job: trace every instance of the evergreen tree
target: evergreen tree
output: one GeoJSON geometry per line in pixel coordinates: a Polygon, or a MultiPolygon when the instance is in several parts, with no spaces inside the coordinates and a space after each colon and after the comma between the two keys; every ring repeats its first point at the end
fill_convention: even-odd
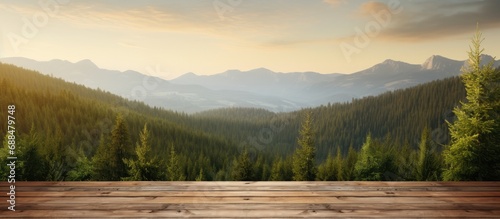
{"type": "Polygon", "coordinates": [[[111,155],[112,157],[111,152],[109,149],[109,141],[107,137],[105,135],[101,134],[99,145],[95,154],[93,158],[92,159],[92,179],[102,181],[111,180],[110,176],[111,176],[113,171],[110,167],[111,155]]]}
{"type": "Polygon", "coordinates": [[[33,125],[28,136],[23,136],[23,139],[18,140],[17,144],[19,155],[22,159],[19,165],[20,172],[18,180],[35,181],[46,180],[48,175],[47,160],[44,158],[39,149],[42,144],[42,141],[36,132],[33,125]]]}
{"type": "Polygon", "coordinates": [[[205,181],[204,172],[203,173],[203,168],[200,168],[200,170],[199,174],[196,178],[195,180],[198,181],[205,181]]]}
{"type": "Polygon", "coordinates": [[[158,157],[151,154],[150,137],[149,138],[150,133],[147,128],[147,124],[145,124],[143,129],[139,136],[139,141],[136,146],[135,151],[136,155],[136,159],[125,159],[125,163],[126,163],[129,169],[129,177],[124,178],[125,180],[140,181],[157,180],[161,180],[164,174],[161,173],[160,168],[161,170],[160,163],[158,157]]]}
{"type": "Polygon", "coordinates": [[[128,177],[128,170],[127,166],[124,161],[131,156],[131,149],[130,138],[129,134],[128,129],[123,119],[122,115],[118,115],[116,119],[115,125],[111,133],[110,155],[110,159],[109,168],[115,170],[111,173],[110,180],[119,180],[123,177],[128,177]]]}
{"type": "Polygon", "coordinates": [[[439,159],[436,154],[437,152],[431,147],[432,141],[428,138],[430,133],[427,126],[422,133],[421,140],[419,146],[419,155],[417,165],[416,178],[420,181],[435,181],[440,179],[440,171],[441,167],[439,159]]]}
{"type": "Polygon", "coordinates": [[[250,160],[249,154],[247,149],[245,148],[238,158],[233,162],[232,179],[238,181],[250,181],[254,180],[254,168],[251,161],[250,160]]]}
{"type": "Polygon", "coordinates": [[[272,165],[271,169],[271,173],[270,180],[273,181],[284,181],[283,170],[283,160],[281,157],[277,157],[279,158],[275,159],[272,165]]]}
{"type": "Polygon", "coordinates": [[[362,147],[357,161],[355,167],[355,172],[356,180],[371,181],[381,181],[383,178],[383,173],[382,168],[383,162],[379,153],[378,152],[376,147],[377,145],[372,141],[371,134],[368,134],[365,142],[362,147]]]}
{"type": "Polygon", "coordinates": [[[170,149],[170,154],[167,167],[168,177],[169,180],[172,181],[181,181],[185,180],[185,177],[183,173],[182,172],[182,167],[181,169],[179,158],[175,151],[174,145],[172,143],[170,149]]]}
{"type": "Polygon", "coordinates": [[[79,150],[76,160],[76,164],[74,168],[68,172],[68,176],[65,180],[74,181],[87,181],[92,179],[92,173],[93,169],[91,160],[89,160],[82,150],[79,150]]]}
{"type": "Polygon", "coordinates": [[[300,135],[298,139],[299,148],[297,148],[293,156],[293,180],[298,181],[312,181],[316,179],[317,169],[315,162],[315,157],[316,149],[314,143],[314,136],[312,126],[311,113],[309,112],[305,114],[305,119],[303,123],[300,131],[300,135]]]}
{"type": "Polygon", "coordinates": [[[356,150],[351,145],[349,148],[347,155],[347,156],[343,161],[342,167],[343,165],[342,172],[342,180],[351,181],[351,180],[355,180],[355,166],[357,162],[358,158],[358,155],[356,150]]]}
{"type": "Polygon", "coordinates": [[[481,55],[484,49],[480,45],[483,40],[481,32],[478,29],[472,40],[472,45],[468,54],[469,58],[468,62],[468,66],[462,69],[463,73],[461,77],[465,85],[467,95],[466,97],[467,101],[461,103],[461,107],[457,107],[453,110],[457,118],[454,123],[448,122],[451,135],[451,142],[444,153],[444,157],[446,168],[443,174],[444,180],[458,181],[459,180],[500,180],[500,137],[500,71],[496,70],[492,67],[492,62],[486,65],[481,65],[481,55]]]}

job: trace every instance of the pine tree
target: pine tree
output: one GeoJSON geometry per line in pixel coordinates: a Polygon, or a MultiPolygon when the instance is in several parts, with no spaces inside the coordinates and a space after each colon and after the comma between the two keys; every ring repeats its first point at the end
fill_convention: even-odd
{"type": "Polygon", "coordinates": [[[358,158],[358,155],[356,150],[351,145],[349,148],[347,156],[343,161],[342,166],[342,180],[350,181],[355,179],[355,166],[357,162],[358,158]]]}
{"type": "Polygon", "coordinates": [[[337,179],[337,170],[335,164],[336,163],[334,158],[332,157],[331,153],[329,153],[325,162],[318,166],[318,169],[317,180],[322,181],[336,181],[337,179]]]}
{"type": "Polygon", "coordinates": [[[68,172],[68,176],[65,180],[74,181],[87,181],[92,179],[92,173],[93,169],[91,159],[90,161],[84,153],[82,149],[81,148],[78,152],[76,159],[76,164],[74,168],[68,172]]]}
{"type": "Polygon", "coordinates": [[[200,170],[199,175],[194,179],[197,181],[205,181],[204,173],[203,168],[200,168],[200,170]]]}
{"type": "Polygon", "coordinates": [[[105,135],[101,134],[100,138],[99,145],[95,154],[92,159],[92,179],[95,180],[102,181],[111,180],[110,176],[112,175],[113,170],[109,167],[112,155],[110,150],[108,149],[110,148],[108,139],[105,135]]]}
{"type": "Polygon", "coordinates": [[[377,150],[375,143],[372,141],[371,134],[368,134],[365,142],[362,147],[357,161],[355,167],[355,175],[356,180],[371,181],[378,181],[382,180],[383,176],[383,172],[381,170],[383,163],[382,159],[380,155],[377,150]]]}
{"type": "Polygon", "coordinates": [[[21,171],[18,180],[36,181],[45,180],[47,179],[48,171],[48,165],[46,160],[42,155],[40,150],[42,143],[42,141],[38,135],[35,131],[33,124],[32,126],[29,135],[26,136],[18,142],[18,152],[20,152],[19,157],[22,157],[19,167],[21,171]]]}
{"type": "Polygon", "coordinates": [[[181,181],[185,180],[185,177],[183,173],[180,165],[179,158],[175,151],[175,148],[173,144],[171,144],[170,150],[170,154],[167,167],[168,177],[169,180],[172,181],[181,181]]]}
{"type": "Polygon", "coordinates": [[[247,149],[245,148],[238,158],[233,163],[232,176],[233,180],[240,181],[250,181],[254,180],[254,168],[251,161],[250,160],[249,154],[247,149]]]}
{"type": "Polygon", "coordinates": [[[123,178],[126,180],[140,181],[157,180],[161,180],[163,175],[160,170],[160,163],[158,157],[151,154],[150,137],[149,138],[150,133],[147,128],[147,124],[145,124],[143,129],[139,136],[139,141],[136,146],[135,151],[136,155],[136,159],[125,159],[125,163],[126,163],[129,169],[129,173],[130,177],[123,178]]]}
{"type": "Polygon", "coordinates": [[[315,157],[316,149],[314,143],[314,135],[312,130],[312,126],[311,113],[309,112],[305,114],[305,119],[303,123],[300,131],[300,135],[298,139],[299,148],[297,148],[293,156],[293,180],[298,181],[312,181],[316,179],[317,169],[315,162],[315,157]]]}
{"type": "Polygon", "coordinates": [[[454,123],[448,122],[451,136],[451,142],[444,153],[444,157],[446,168],[443,174],[444,180],[458,181],[459,180],[500,180],[500,137],[500,71],[496,70],[492,67],[492,62],[486,65],[481,65],[481,55],[484,49],[480,45],[483,40],[481,32],[478,29],[472,40],[472,45],[468,54],[469,55],[468,66],[462,69],[463,72],[461,77],[465,85],[467,95],[466,97],[467,101],[461,103],[461,107],[457,107],[453,110],[457,118],[454,123]]]}
{"type": "Polygon", "coordinates": [[[272,165],[271,169],[271,173],[270,180],[273,181],[284,181],[283,170],[283,160],[281,157],[277,157],[279,158],[275,159],[272,165]]]}
{"type": "Polygon", "coordinates": [[[440,179],[440,171],[441,167],[439,159],[436,154],[437,152],[431,147],[432,141],[428,138],[430,133],[427,126],[422,133],[421,140],[419,146],[419,155],[417,165],[416,178],[420,181],[435,181],[440,179]]]}
{"type": "Polygon", "coordinates": [[[110,159],[109,168],[115,171],[111,172],[110,180],[119,180],[123,177],[128,177],[128,170],[127,166],[123,160],[131,156],[131,149],[130,138],[129,134],[128,129],[121,115],[118,115],[116,119],[115,125],[111,133],[110,155],[110,159]]]}

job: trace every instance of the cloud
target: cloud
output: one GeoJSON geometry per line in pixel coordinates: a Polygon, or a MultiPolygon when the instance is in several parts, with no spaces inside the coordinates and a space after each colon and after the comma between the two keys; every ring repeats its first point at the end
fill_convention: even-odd
{"type": "MultiPolygon", "coordinates": [[[[478,24],[482,30],[500,28],[500,1],[466,1],[431,1],[427,2],[420,2],[409,10],[407,5],[401,5],[402,9],[402,13],[397,15],[393,14],[391,22],[388,27],[382,30],[379,36],[381,39],[403,41],[426,41],[450,37],[475,31],[476,24],[478,24]]],[[[365,16],[369,16],[370,11],[375,12],[388,9],[387,5],[379,2],[370,2],[362,5],[357,12],[365,16]]]]}
{"type": "Polygon", "coordinates": [[[385,4],[380,2],[370,1],[369,2],[363,3],[360,7],[358,11],[359,14],[363,16],[368,16],[372,14],[370,13],[376,13],[382,10],[385,10],[390,11],[389,7],[385,4]]]}
{"type": "Polygon", "coordinates": [[[347,0],[324,0],[322,1],[334,7],[336,7],[342,4],[346,4],[347,2],[347,0]]]}

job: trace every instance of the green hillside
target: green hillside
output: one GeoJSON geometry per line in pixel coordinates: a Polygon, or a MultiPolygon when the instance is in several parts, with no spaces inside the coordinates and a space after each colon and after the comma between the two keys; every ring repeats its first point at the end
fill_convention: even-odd
{"type": "MultiPolygon", "coordinates": [[[[454,120],[452,110],[465,96],[464,86],[458,77],[437,81],[407,89],[390,92],[374,97],[367,97],[347,103],[332,104],[290,113],[274,113],[260,109],[236,108],[213,110],[192,115],[183,114],[148,106],[142,103],[128,100],[100,90],[94,90],[10,65],[0,64],[0,85],[2,89],[0,100],[0,115],[7,115],[8,105],[16,105],[16,152],[20,161],[20,171],[17,180],[127,180],[130,174],[121,173],[119,178],[106,178],[106,173],[96,177],[97,166],[107,150],[117,150],[110,146],[117,142],[114,132],[119,125],[118,117],[122,117],[126,132],[123,158],[130,160],[138,159],[135,145],[143,145],[139,135],[146,123],[149,134],[147,144],[152,148],[145,159],[150,158],[158,170],[158,180],[237,180],[241,170],[247,171],[246,180],[291,180],[292,154],[297,147],[297,141],[304,113],[311,112],[311,128],[316,146],[315,160],[319,167],[318,179],[352,180],[355,160],[363,155],[356,153],[366,141],[369,133],[373,143],[391,159],[390,172],[405,179],[413,179],[415,175],[404,177],[405,169],[395,168],[399,163],[415,158],[425,126],[429,128],[430,141],[436,146],[448,143],[449,139],[445,120],[454,120]],[[343,177],[332,178],[324,171],[333,168],[333,157],[346,168],[342,172],[343,177]]],[[[1,133],[7,133],[6,126],[0,126],[1,133]]],[[[1,116],[0,123],[7,124],[6,118],[1,116]]],[[[3,154],[7,154],[5,137],[3,154]]]]}

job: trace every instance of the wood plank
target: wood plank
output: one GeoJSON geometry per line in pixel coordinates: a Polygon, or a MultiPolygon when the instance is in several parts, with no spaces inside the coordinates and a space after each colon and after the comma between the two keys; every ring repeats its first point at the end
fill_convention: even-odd
{"type": "MultiPolygon", "coordinates": [[[[92,218],[109,217],[161,217],[178,218],[187,217],[210,218],[236,218],[243,217],[266,218],[329,218],[360,217],[397,218],[417,217],[442,218],[450,217],[485,218],[494,218],[500,215],[500,183],[494,182],[20,182],[16,184],[16,212],[12,212],[7,209],[7,202],[0,202],[0,217],[34,218],[71,217],[88,217],[92,218]]],[[[0,192],[6,193],[9,185],[5,182],[0,182],[0,192]]]]}
{"type": "Polygon", "coordinates": [[[184,186],[136,186],[100,187],[90,183],[90,186],[74,186],[62,187],[64,186],[53,187],[49,186],[45,187],[35,187],[16,185],[16,191],[258,191],[256,190],[263,191],[493,191],[491,192],[500,191],[500,187],[467,187],[469,186],[457,187],[440,186],[430,187],[383,187],[343,186],[318,186],[314,187],[310,186],[297,186],[293,187],[287,186],[261,186],[255,187],[233,186],[184,186]]]}
{"type": "MultiPolygon", "coordinates": [[[[247,196],[251,197],[260,196],[270,196],[291,197],[295,196],[306,197],[500,197],[500,191],[414,191],[275,191],[271,192],[267,191],[218,191],[202,191],[140,191],[140,197],[177,197],[206,196],[229,197],[247,196]]],[[[138,193],[127,191],[22,191],[17,193],[17,197],[62,197],[66,196],[79,197],[129,197],[138,196],[138,193]]]]}
{"type": "Polygon", "coordinates": [[[253,210],[221,210],[217,211],[207,210],[162,210],[158,211],[144,210],[71,210],[57,210],[56,212],[44,210],[27,210],[3,214],[3,216],[8,217],[26,218],[26,217],[49,218],[56,216],[61,217],[85,217],[96,218],[100,217],[123,218],[151,217],[190,218],[204,218],[208,217],[225,218],[269,217],[276,218],[309,218],[313,217],[332,218],[360,217],[383,218],[387,218],[434,217],[438,218],[442,217],[447,218],[451,217],[482,218],[497,218],[500,214],[500,210],[443,210],[439,211],[431,210],[260,210],[256,212],[253,210]]]}
{"type": "MultiPolygon", "coordinates": [[[[243,203],[221,204],[205,203],[201,204],[193,203],[169,204],[159,203],[128,203],[118,205],[114,203],[103,203],[99,204],[89,203],[80,203],[76,204],[72,203],[23,203],[16,206],[16,210],[121,210],[125,209],[132,210],[164,210],[168,209],[172,210],[189,210],[193,209],[202,210],[222,210],[227,209],[232,210],[247,209],[259,210],[274,209],[295,210],[299,209],[306,210],[326,210],[333,209],[356,210],[382,210],[386,209],[399,210],[452,210],[456,209],[469,210],[499,210],[498,203],[412,203],[408,204],[400,203],[349,203],[327,204],[293,203],[286,204],[272,203],[243,203]]],[[[0,212],[9,210],[2,208],[0,212]]]]}
{"type": "Polygon", "coordinates": [[[178,197],[174,198],[168,197],[19,197],[15,200],[20,203],[36,203],[40,202],[49,203],[93,203],[97,204],[104,203],[115,203],[117,204],[138,202],[143,203],[170,203],[174,204],[185,203],[222,203],[226,204],[239,203],[331,203],[329,204],[338,203],[423,203],[421,202],[430,203],[498,203],[500,206],[500,197],[316,197],[307,199],[303,197],[288,197],[266,196],[253,197],[249,196],[233,197],[201,196],[195,196],[193,197],[178,197]]]}
{"type": "MultiPolygon", "coordinates": [[[[340,186],[381,187],[432,187],[436,186],[443,187],[500,187],[500,182],[492,181],[475,181],[459,182],[453,181],[441,182],[427,181],[423,182],[407,181],[325,181],[248,181],[250,182],[242,181],[168,181],[94,181],[90,182],[95,186],[104,187],[118,187],[116,186],[131,187],[158,186],[177,186],[181,187],[186,186],[196,186],[200,187],[205,186],[214,186],[214,185],[223,187],[232,186],[283,186],[287,187],[306,186],[318,187],[319,186],[340,186]]],[[[37,181],[33,182],[19,181],[15,185],[23,186],[27,185],[32,186],[40,186],[44,187],[48,186],[52,187],[59,186],[88,186],[89,182],[85,181],[37,181]]],[[[0,186],[8,185],[8,183],[4,181],[0,182],[0,186]]]]}

